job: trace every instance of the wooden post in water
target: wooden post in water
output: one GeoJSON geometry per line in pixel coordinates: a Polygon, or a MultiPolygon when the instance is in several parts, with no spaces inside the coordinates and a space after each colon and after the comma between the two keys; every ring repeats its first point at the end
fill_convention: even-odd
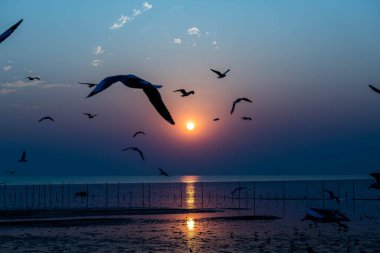
{"type": "Polygon", "coordinates": [[[105,205],[107,209],[108,207],[108,183],[106,183],[105,186],[105,205]]]}
{"type": "Polygon", "coordinates": [[[149,181],[148,186],[148,207],[151,208],[151,184],[149,181]]]}
{"type": "Polygon", "coordinates": [[[4,184],[3,189],[3,204],[5,210],[6,208],[6,184],[4,184]]]}
{"type": "Polygon", "coordinates": [[[50,182],[49,189],[50,195],[49,193],[50,197],[49,195],[50,204],[49,207],[51,210],[52,206],[52,185],[50,182]]]}
{"type": "Polygon", "coordinates": [[[25,209],[27,209],[28,197],[28,185],[26,185],[25,188],[25,209]]]}
{"type": "Polygon", "coordinates": [[[142,203],[143,209],[145,206],[145,194],[144,183],[142,183],[142,203]]]}
{"type": "Polygon", "coordinates": [[[201,207],[203,208],[204,205],[202,204],[204,204],[203,199],[203,183],[201,180],[201,207]]]}
{"type": "Polygon", "coordinates": [[[69,182],[68,187],[68,208],[70,208],[71,204],[71,185],[69,182]]]}
{"type": "Polygon", "coordinates": [[[41,186],[39,183],[38,188],[38,209],[40,209],[40,205],[41,193],[41,186]]]}
{"type": "Polygon", "coordinates": [[[44,209],[46,209],[46,184],[43,185],[44,193],[44,209]]]}
{"type": "Polygon", "coordinates": [[[255,189],[256,184],[253,180],[253,203],[254,217],[256,214],[256,187],[255,189]]]}
{"type": "Polygon", "coordinates": [[[117,207],[120,208],[120,186],[118,181],[117,186],[117,207]]]}
{"type": "Polygon", "coordinates": [[[322,189],[321,190],[322,196],[323,208],[325,208],[325,204],[324,191],[323,192],[324,186],[324,181],[321,181],[322,189]]]}
{"type": "MultiPolygon", "coordinates": [[[[64,207],[64,183],[62,183],[61,192],[61,206],[63,210],[64,207]]],[[[34,190],[34,187],[33,188],[34,190]]]]}
{"type": "Polygon", "coordinates": [[[306,199],[307,209],[309,206],[309,194],[308,181],[305,181],[306,189],[306,199]]]}
{"type": "Polygon", "coordinates": [[[353,194],[352,192],[353,196],[352,198],[353,200],[353,215],[355,215],[355,198],[356,200],[355,193],[355,180],[353,180],[352,184],[352,188],[353,194]]]}
{"type": "MultiPolygon", "coordinates": [[[[338,199],[340,199],[340,183],[338,179],[337,181],[337,190],[338,194],[337,195],[338,199]]],[[[337,202],[338,206],[338,209],[340,209],[340,201],[337,202]]]]}
{"type": "Polygon", "coordinates": [[[346,190],[345,195],[346,205],[346,209],[348,205],[348,193],[346,190]]]}
{"type": "Polygon", "coordinates": [[[241,191],[240,189],[241,185],[239,180],[238,185],[238,190],[239,188],[238,193],[238,206],[240,210],[241,206],[241,202],[240,197],[241,199],[241,193],[240,195],[241,191]]]}
{"type": "Polygon", "coordinates": [[[90,184],[86,183],[86,194],[87,192],[86,199],[86,207],[88,210],[89,206],[89,185],[90,184]]]}
{"type": "Polygon", "coordinates": [[[286,198],[286,194],[285,183],[286,182],[282,181],[283,195],[283,214],[285,214],[285,210],[286,198]]]}
{"type": "Polygon", "coordinates": [[[180,203],[182,209],[183,206],[183,197],[182,186],[182,182],[180,182],[180,193],[181,205],[180,203]]]}
{"type": "Polygon", "coordinates": [[[34,208],[35,204],[34,205],[35,201],[35,186],[33,183],[32,188],[32,208],[34,208]]]}

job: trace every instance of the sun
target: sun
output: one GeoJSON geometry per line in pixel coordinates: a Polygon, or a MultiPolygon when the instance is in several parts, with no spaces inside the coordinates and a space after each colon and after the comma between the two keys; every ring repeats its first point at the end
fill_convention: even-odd
{"type": "Polygon", "coordinates": [[[187,130],[191,131],[194,130],[195,126],[194,122],[189,121],[189,122],[186,123],[186,126],[187,130]]]}

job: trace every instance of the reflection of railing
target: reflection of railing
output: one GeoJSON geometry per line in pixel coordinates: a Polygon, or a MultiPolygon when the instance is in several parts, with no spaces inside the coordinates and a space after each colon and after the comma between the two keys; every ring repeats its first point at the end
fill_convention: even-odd
{"type": "Polygon", "coordinates": [[[0,209],[6,210],[21,209],[55,209],[78,208],[183,208],[191,209],[200,208],[249,208],[256,212],[256,208],[260,208],[262,201],[269,201],[283,203],[287,201],[304,201],[306,207],[313,206],[339,207],[343,206],[355,208],[355,200],[380,200],[378,191],[367,188],[371,181],[366,180],[316,181],[256,182],[245,182],[207,183],[198,182],[196,178],[184,177],[181,183],[148,183],[92,184],[50,184],[28,185],[0,185],[0,209]],[[322,191],[326,188],[332,190],[341,198],[339,206],[322,191]],[[242,189],[232,193],[237,187],[242,189]]]}

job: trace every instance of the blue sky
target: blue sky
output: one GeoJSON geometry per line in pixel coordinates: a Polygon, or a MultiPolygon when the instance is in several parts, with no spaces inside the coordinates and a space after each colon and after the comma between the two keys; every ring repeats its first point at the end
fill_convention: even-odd
{"type": "Polygon", "coordinates": [[[4,170],[16,170],[18,175],[155,175],[159,166],[175,174],[364,174],[379,169],[377,157],[380,151],[380,96],[369,89],[368,84],[380,85],[380,29],[380,3],[376,1],[149,1],[13,1],[3,0],[0,4],[0,33],[21,19],[25,20],[11,36],[0,44],[0,113],[2,117],[0,130],[0,168],[4,170]],[[135,91],[118,84],[91,98],[85,99],[90,90],[76,82],[98,82],[108,75],[134,74],[150,82],[163,85],[160,92],[176,123],[173,127],[160,117],[141,91],[135,91]],[[240,104],[232,117],[229,113],[234,98],[247,96],[255,101],[251,104],[240,104]],[[126,146],[137,146],[144,151],[147,161],[142,163],[133,152],[120,152],[126,146]],[[183,98],[172,91],[181,88],[196,90],[195,95],[183,98]],[[209,69],[231,70],[225,79],[217,79],[209,69]],[[28,151],[29,162],[25,164],[16,163],[23,149],[28,151]],[[53,116],[57,122],[37,123],[38,118],[47,115],[53,116]],[[196,129],[190,133],[185,128],[186,121],[196,122],[196,129]],[[41,76],[41,82],[29,82],[24,78],[29,75],[41,76]],[[148,135],[137,138],[131,137],[136,130],[144,130],[148,135]],[[97,113],[98,117],[92,120],[85,118],[83,112],[97,113]],[[253,122],[240,121],[240,116],[252,116],[253,122]],[[218,123],[211,120],[216,117],[222,118],[218,123]]]}

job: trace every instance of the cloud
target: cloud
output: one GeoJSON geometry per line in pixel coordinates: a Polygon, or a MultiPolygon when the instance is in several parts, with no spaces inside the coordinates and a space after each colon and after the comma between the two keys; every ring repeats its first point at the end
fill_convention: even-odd
{"type": "Polygon", "coordinates": [[[152,4],[147,3],[149,2],[144,2],[143,5],[143,10],[146,11],[152,9],[153,5],[152,7],[152,4]]]}
{"type": "Polygon", "coordinates": [[[180,38],[174,38],[174,43],[177,44],[181,44],[182,42],[180,38]]]}
{"type": "Polygon", "coordinates": [[[212,45],[217,45],[217,41],[216,43],[215,39],[212,43],[212,45]]]}
{"type": "Polygon", "coordinates": [[[95,66],[95,67],[100,65],[102,61],[100,59],[96,59],[92,61],[91,64],[91,65],[95,66]]]}
{"type": "Polygon", "coordinates": [[[98,47],[95,47],[93,51],[95,55],[99,55],[104,53],[104,49],[100,46],[96,46],[98,47]]]}
{"type": "Polygon", "coordinates": [[[3,69],[4,71],[8,71],[13,67],[9,65],[5,66],[3,66],[3,69]]]}
{"type": "Polygon", "coordinates": [[[121,15],[121,17],[109,28],[112,29],[118,29],[124,26],[128,21],[133,20],[133,18],[129,18],[128,16],[121,15]]]}
{"type": "Polygon", "coordinates": [[[42,86],[39,88],[68,88],[73,86],[69,84],[49,84],[47,85],[42,86]]]}
{"type": "Polygon", "coordinates": [[[22,88],[27,87],[36,86],[41,83],[44,82],[39,80],[24,82],[26,81],[20,80],[17,81],[11,82],[7,82],[3,84],[1,84],[2,87],[11,88],[22,88]]]}
{"type": "Polygon", "coordinates": [[[191,35],[196,35],[200,36],[200,30],[196,27],[191,27],[193,28],[189,28],[187,31],[188,34],[191,35]]]}
{"type": "Polygon", "coordinates": [[[137,9],[133,9],[133,16],[137,16],[141,14],[142,13],[141,10],[137,9]]]}
{"type": "Polygon", "coordinates": [[[0,89],[0,95],[4,95],[16,92],[18,90],[14,89],[4,88],[2,89],[0,89]]]}

